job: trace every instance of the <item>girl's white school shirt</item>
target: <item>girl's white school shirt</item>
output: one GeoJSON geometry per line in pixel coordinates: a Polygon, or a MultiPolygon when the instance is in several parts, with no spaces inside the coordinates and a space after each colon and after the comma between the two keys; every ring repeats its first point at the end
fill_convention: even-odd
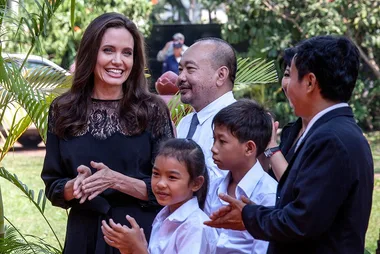
{"type": "Polygon", "coordinates": [[[211,254],[215,253],[217,239],[218,237],[217,231],[213,228],[204,225],[203,222],[210,219],[199,207],[197,198],[195,196],[175,210],[171,215],[169,212],[169,207],[165,206],[157,215],[153,223],[153,227],[149,243],[149,254],[189,254],[204,253],[211,254]]]}

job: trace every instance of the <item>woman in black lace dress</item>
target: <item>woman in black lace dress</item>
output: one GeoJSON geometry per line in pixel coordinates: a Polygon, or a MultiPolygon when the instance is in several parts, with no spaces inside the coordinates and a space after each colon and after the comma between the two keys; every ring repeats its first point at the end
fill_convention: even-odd
{"type": "Polygon", "coordinates": [[[143,38],[132,21],[117,13],[108,13],[98,17],[89,25],[84,34],[78,51],[73,83],[70,90],[52,102],[49,114],[49,125],[45,160],[41,176],[46,186],[46,195],[53,205],[67,209],[71,208],[69,213],[64,253],[120,253],[105,243],[101,229],[101,220],[111,218],[120,224],[128,224],[125,216],[128,214],[136,219],[149,239],[153,219],[160,209],[151,190],[151,182],[152,163],[159,144],[162,140],[173,137],[170,115],[165,103],[157,96],[148,92],[144,69],[146,65],[143,38]]]}
{"type": "MultiPolygon", "coordinates": [[[[275,152],[267,156],[267,160],[263,163],[265,166],[269,164],[272,166],[268,173],[275,179],[279,181],[286,170],[289,162],[294,154],[297,143],[307,126],[307,122],[303,118],[299,118],[295,121],[287,124],[283,127],[281,134],[281,142],[278,146],[277,141],[277,131],[279,123],[274,121],[273,126],[273,131],[271,140],[268,145],[267,150],[274,149],[275,152]]],[[[284,73],[281,83],[283,92],[287,98],[287,87],[290,81],[290,69],[292,60],[296,53],[296,48],[289,48],[284,51],[283,61],[284,73]]],[[[290,101],[289,102],[291,107],[293,107],[290,101]]]]}

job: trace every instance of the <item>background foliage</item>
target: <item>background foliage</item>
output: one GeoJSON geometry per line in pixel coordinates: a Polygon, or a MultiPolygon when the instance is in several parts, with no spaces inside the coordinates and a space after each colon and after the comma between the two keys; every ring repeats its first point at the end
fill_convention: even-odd
{"type": "MultiPolygon", "coordinates": [[[[362,64],[359,78],[351,103],[360,125],[366,130],[380,129],[380,2],[375,0],[324,0],[320,1],[312,0],[299,1],[292,0],[193,0],[190,8],[199,6],[210,13],[222,7],[228,15],[228,22],[223,25],[223,36],[230,43],[248,45],[247,52],[240,54],[244,57],[265,58],[276,61],[278,70],[281,74],[281,69],[278,62],[284,49],[296,45],[300,40],[323,34],[337,34],[347,36],[353,40],[360,49],[362,64]]],[[[104,12],[115,11],[123,13],[136,22],[144,35],[148,36],[152,23],[191,23],[191,17],[187,8],[180,0],[158,0],[156,5],[152,5],[150,1],[142,0],[114,0],[110,1],[100,0],[77,0],[75,4],[75,25],[72,31],[70,27],[70,1],[64,1],[55,14],[55,22],[51,22],[47,28],[49,32],[41,41],[35,52],[39,52],[68,70],[74,60],[79,41],[86,27],[92,19],[104,12]],[[162,14],[172,12],[166,20],[162,20],[162,14]]],[[[286,99],[279,88],[279,84],[265,85],[265,88],[254,86],[247,90],[238,93],[236,97],[249,97],[265,103],[267,107],[272,109],[282,125],[294,118],[286,99]]],[[[5,51],[25,51],[30,42],[20,29],[16,40],[7,41],[5,51]]],[[[24,0],[25,9],[32,13],[36,11],[36,5],[34,0],[24,0]]]]}
{"type": "MultiPolygon", "coordinates": [[[[55,13],[54,22],[50,22],[47,28],[49,32],[40,39],[40,43],[33,53],[44,56],[56,63],[67,69],[74,61],[77,49],[81,38],[85,29],[90,22],[98,16],[106,12],[117,12],[122,13],[134,21],[144,35],[148,37],[151,26],[149,19],[150,14],[152,10],[152,6],[150,2],[145,0],[114,0],[110,1],[102,0],[75,0],[75,20],[74,27],[71,29],[70,19],[71,1],[64,1],[55,13]]],[[[4,52],[25,52],[31,45],[28,34],[20,32],[15,36],[12,35],[12,39],[6,42],[4,52]]],[[[35,0],[24,0],[23,5],[19,10],[20,13],[26,12],[31,13],[35,13],[39,10],[35,0]]]]}
{"type": "MultiPolygon", "coordinates": [[[[231,43],[246,43],[249,47],[245,56],[268,58],[278,61],[284,48],[294,45],[301,40],[318,34],[343,34],[351,38],[359,47],[363,64],[355,93],[351,103],[355,111],[356,116],[362,126],[370,130],[380,127],[379,73],[380,41],[380,5],[378,1],[341,0],[303,1],[286,0],[282,1],[250,0],[225,1],[220,0],[194,1],[203,4],[209,11],[221,5],[225,6],[230,21],[223,28],[224,37],[231,43]]],[[[47,57],[66,68],[73,62],[79,41],[86,26],[97,16],[104,12],[115,11],[123,13],[136,22],[142,32],[147,36],[153,21],[151,13],[157,14],[160,5],[156,5],[154,11],[150,2],[145,0],[127,0],[97,1],[93,0],[65,1],[60,0],[52,1],[24,0],[18,9],[21,19],[10,19],[2,23],[2,14],[10,11],[5,6],[7,1],[0,0],[0,34],[3,48],[9,52],[27,52],[31,49],[33,53],[47,57]],[[73,6],[76,10],[74,27],[70,25],[73,6]]],[[[8,181],[0,184],[6,190],[5,201],[5,214],[13,216],[10,220],[25,233],[38,235],[49,240],[52,245],[60,249],[58,242],[53,237],[50,231],[41,228],[46,228],[45,221],[30,214],[30,198],[20,199],[23,194],[8,181]]],[[[235,91],[237,96],[253,98],[273,109],[283,123],[288,122],[293,115],[278,84],[260,85],[235,91]]],[[[0,166],[4,166],[28,181],[25,186],[44,188],[39,175],[42,165],[42,157],[36,160],[15,155],[1,162],[0,166]]],[[[27,94],[20,99],[28,99],[29,90],[24,85],[31,84],[38,89],[38,82],[33,83],[21,76],[21,72],[9,77],[2,67],[0,74],[0,85],[5,79],[7,92],[2,91],[1,109],[7,107],[7,94],[27,94]]],[[[379,181],[377,179],[374,194],[374,200],[369,229],[366,240],[366,245],[372,252],[375,248],[375,241],[378,237],[379,213],[379,181]]],[[[54,227],[58,233],[59,238],[63,239],[67,215],[60,209],[52,209],[49,202],[45,211],[53,218],[54,227]]],[[[370,134],[368,138],[372,146],[375,162],[375,170],[379,171],[379,135],[370,134]]],[[[171,21],[189,22],[189,17],[181,17],[184,7],[179,0],[168,0],[179,17],[171,21]]],[[[37,113],[30,118],[38,123],[37,113]]],[[[1,157],[9,151],[4,148],[1,157]]]]}
{"type": "MultiPolygon", "coordinates": [[[[350,38],[359,48],[362,62],[360,77],[351,102],[360,125],[367,130],[380,129],[380,71],[379,67],[380,61],[380,2],[375,0],[325,0],[321,1],[311,0],[300,1],[296,0],[210,0],[215,6],[224,5],[228,16],[228,22],[223,27],[223,37],[231,43],[240,43],[244,42],[248,45],[247,56],[260,57],[279,60],[284,49],[293,46],[304,39],[319,35],[331,34],[344,35],[350,38]]],[[[277,86],[266,89],[267,96],[269,104],[276,104],[273,109],[281,119],[282,124],[288,120],[286,116],[290,111],[284,97],[279,91],[277,86]]],[[[250,93],[244,96],[255,96],[250,93]]]]}

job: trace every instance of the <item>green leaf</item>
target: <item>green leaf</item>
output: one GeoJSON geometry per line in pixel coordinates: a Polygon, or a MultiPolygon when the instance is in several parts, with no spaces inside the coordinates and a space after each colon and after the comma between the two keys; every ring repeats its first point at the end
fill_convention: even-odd
{"type": "Polygon", "coordinates": [[[32,253],[35,254],[39,253],[54,254],[58,254],[63,252],[47,243],[41,238],[36,236],[27,235],[23,235],[20,230],[19,230],[7,219],[8,223],[12,226],[7,226],[5,230],[5,237],[0,240],[0,253],[19,253],[28,254],[32,253]]]}
{"type": "Polygon", "coordinates": [[[273,61],[266,62],[265,60],[257,59],[251,60],[248,58],[238,58],[238,68],[235,83],[236,86],[235,91],[240,89],[244,89],[251,85],[260,84],[266,84],[278,82],[278,78],[276,70],[273,61]]]}
{"type": "Polygon", "coordinates": [[[74,32],[75,18],[75,0],[71,0],[70,16],[70,17],[71,26],[72,30],[74,36],[74,32]]]}
{"type": "Polygon", "coordinates": [[[6,180],[11,183],[24,193],[24,194],[32,203],[37,209],[48,225],[55,237],[61,249],[62,249],[62,246],[60,241],[50,223],[44,214],[46,199],[46,197],[43,198],[43,202],[40,206],[38,201],[36,202],[34,198],[34,191],[28,188],[28,186],[20,181],[17,176],[17,175],[13,174],[13,175],[9,172],[3,167],[0,167],[0,177],[4,178],[6,180]]]}
{"type": "Polygon", "coordinates": [[[3,203],[1,189],[1,185],[0,188],[0,239],[3,239],[5,235],[5,231],[4,214],[3,203]]]}

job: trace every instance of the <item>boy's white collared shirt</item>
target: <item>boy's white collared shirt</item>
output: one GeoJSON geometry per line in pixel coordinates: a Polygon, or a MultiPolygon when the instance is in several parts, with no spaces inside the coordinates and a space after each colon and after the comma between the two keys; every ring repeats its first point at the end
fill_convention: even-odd
{"type": "MultiPolygon", "coordinates": [[[[212,154],[211,150],[214,141],[213,136],[212,121],[215,116],[220,110],[233,103],[236,102],[232,92],[228,92],[223,95],[205,107],[201,111],[197,112],[199,123],[192,138],[202,149],[205,156],[205,159],[209,174],[210,182],[218,178],[225,176],[227,172],[219,169],[214,162],[212,158],[212,154]]],[[[177,127],[177,138],[186,138],[188,132],[190,127],[192,117],[194,113],[191,113],[184,117],[180,122],[177,127]]]]}
{"type": "Polygon", "coordinates": [[[152,254],[180,254],[209,253],[211,254],[215,253],[216,242],[218,237],[218,235],[215,229],[204,225],[203,222],[210,219],[199,207],[197,198],[194,197],[182,205],[170,215],[169,211],[169,207],[167,206],[162,209],[157,215],[153,223],[153,227],[149,245],[149,253],[152,254]]]}
{"type": "MultiPolygon", "coordinates": [[[[235,190],[235,196],[240,199],[243,194],[256,204],[267,206],[274,206],[276,198],[277,182],[265,172],[259,162],[257,161],[238,184],[235,190]]],[[[254,253],[267,253],[268,242],[254,239],[247,231],[242,231],[222,229],[217,229],[219,236],[217,244],[216,253],[220,254],[227,253],[245,253],[249,254],[254,253]]],[[[228,185],[230,181],[231,173],[229,172],[225,177],[213,182],[210,186],[210,190],[206,200],[205,211],[208,215],[222,207],[228,204],[221,200],[217,195],[221,193],[227,193],[228,185]]]]}

